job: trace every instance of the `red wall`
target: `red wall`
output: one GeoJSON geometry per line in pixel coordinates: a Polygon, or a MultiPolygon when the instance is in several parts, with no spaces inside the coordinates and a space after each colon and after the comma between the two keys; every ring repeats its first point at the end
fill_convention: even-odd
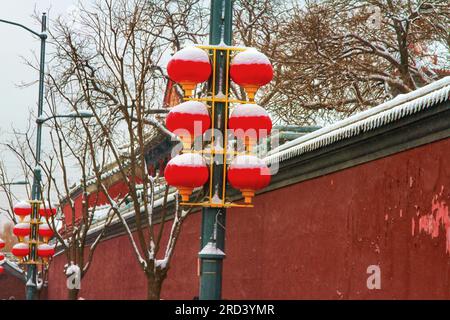
{"type": "Polygon", "coordinates": [[[12,275],[5,271],[3,274],[0,274],[0,300],[9,299],[12,297],[17,300],[25,300],[25,283],[16,277],[12,275]]]}
{"type": "MultiPolygon", "coordinates": [[[[450,261],[447,246],[450,242],[450,224],[448,214],[450,191],[450,138],[385,158],[293,185],[257,196],[254,209],[228,209],[227,222],[226,258],[224,264],[223,298],[228,299],[395,299],[450,299],[450,261]],[[368,277],[367,268],[371,265],[379,265],[381,270],[381,290],[368,290],[366,283],[368,277]]],[[[82,284],[81,296],[88,299],[144,299],[146,295],[146,284],[126,237],[122,236],[101,243],[95,255],[94,263],[82,284]]],[[[163,290],[163,299],[191,299],[198,294],[197,255],[199,248],[200,214],[193,214],[185,223],[169,275],[163,290]]],[[[66,298],[62,269],[64,256],[55,258],[49,280],[49,299],[66,298]]]]}

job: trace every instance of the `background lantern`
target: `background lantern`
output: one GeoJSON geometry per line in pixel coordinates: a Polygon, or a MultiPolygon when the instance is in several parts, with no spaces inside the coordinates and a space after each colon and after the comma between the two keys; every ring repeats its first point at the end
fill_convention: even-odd
{"type": "Polygon", "coordinates": [[[255,193],[255,191],[266,187],[270,182],[271,177],[269,169],[265,163],[257,157],[249,155],[242,155],[236,157],[229,166],[228,171],[228,180],[232,187],[240,190],[244,198],[245,203],[251,203],[255,193]]]}
{"type": "Polygon", "coordinates": [[[41,224],[38,231],[39,235],[44,239],[44,242],[48,242],[49,240],[54,234],[53,230],[52,230],[48,224],[41,224]]]}
{"type": "Polygon", "coordinates": [[[170,60],[167,66],[167,71],[170,78],[182,86],[186,96],[192,96],[194,90],[197,84],[207,81],[211,73],[211,65],[208,54],[204,50],[194,47],[189,47],[182,49],[175,53],[170,60]]]}
{"type": "Polygon", "coordinates": [[[30,249],[28,244],[23,242],[15,244],[11,250],[11,252],[14,256],[18,257],[20,261],[22,261],[24,257],[28,256],[29,252],[30,254],[30,249]]]}
{"type": "Polygon", "coordinates": [[[167,165],[164,172],[165,179],[168,184],[177,188],[182,196],[182,201],[188,201],[191,194],[194,188],[202,186],[208,181],[209,175],[209,170],[203,157],[200,154],[186,153],[185,154],[179,155],[171,159],[167,165]]]}
{"type": "Polygon", "coordinates": [[[13,208],[14,213],[19,217],[20,221],[24,221],[23,220],[25,217],[30,215],[32,211],[32,208],[30,204],[26,201],[21,201],[17,203],[16,203],[13,208]]]}
{"type": "Polygon", "coordinates": [[[54,256],[55,251],[54,247],[51,246],[47,244],[40,244],[38,247],[37,252],[39,257],[43,259],[44,262],[47,262],[49,258],[54,256]]]}
{"type": "Polygon", "coordinates": [[[5,255],[2,253],[0,253],[0,262],[4,260],[5,259],[5,255]]]}
{"type": "Polygon", "coordinates": [[[31,232],[29,223],[19,223],[15,225],[13,229],[13,234],[18,237],[20,242],[23,242],[24,237],[29,236],[31,232]]]}
{"type": "Polygon", "coordinates": [[[6,244],[4,240],[0,239],[0,249],[3,249],[4,248],[6,244]]]}
{"type": "Polygon", "coordinates": [[[0,266],[0,274],[4,273],[4,267],[2,266],[0,266]]]}
{"type": "Polygon", "coordinates": [[[44,202],[46,203],[42,203],[39,209],[39,215],[42,217],[49,218],[55,215],[57,211],[55,205],[52,204],[48,202],[44,202]]]}
{"type": "Polygon", "coordinates": [[[177,134],[180,138],[182,140],[184,149],[190,149],[192,141],[198,136],[202,135],[206,130],[210,128],[211,122],[210,116],[206,105],[203,103],[195,101],[187,101],[172,108],[166,119],[166,126],[168,130],[177,134]]]}
{"type": "Polygon", "coordinates": [[[267,112],[261,106],[254,104],[245,104],[241,105],[237,105],[231,114],[229,120],[229,128],[233,130],[236,137],[243,140],[248,150],[250,150],[250,146],[254,144],[258,139],[267,137],[271,133],[272,125],[271,119],[267,112]]]}
{"type": "Polygon", "coordinates": [[[230,66],[230,76],[233,81],[244,88],[250,100],[254,100],[255,94],[260,87],[265,85],[271,81],[273,77],[273,69],[268,57],[255,49],[249,49],[237,54],[233,59],[230,66]]]}

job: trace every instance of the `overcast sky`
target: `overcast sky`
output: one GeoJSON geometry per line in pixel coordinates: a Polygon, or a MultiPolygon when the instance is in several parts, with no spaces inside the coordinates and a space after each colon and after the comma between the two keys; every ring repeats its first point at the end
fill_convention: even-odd
{"type": "MultiPolygon", "coordinates": [[[[0,93],[1,97],[0,108],[0,142],[8,141],[11,125],[20,130],[25,130],[29,112],[37,109],[38,88],[37,83],[27,88],[20,88],[21,83],[29,83],[38,80],[39,74],[24,64],[23,59],[32,60],[35,56],[39,56],[40,40],[26,31],[17,27],[6,24],[0,22],[0,93]]],[[[60,15],[64,15],[72,11],[78,0],[10,0],[1,2],[0,19],[8,20],[20,23],[36,31],[40,31],[40,25],[32,16],[35,11],[39,13],[47,12],[50,20],[60,15]]],[[[9,177],[18,180],[22,179],[20,171],[16,169],[17,164],[11,154],[2,152],[1,157],[6,161],[9,177]]],[[[24,196],[20,186],[14,189],[20,196],[24,196]]],[[[0,193],[0,204],[5,204],[4,196],[0,193]]],[[[44,128],[44,139],[49,133],[44,128]]],[[[51,29],[51,20],[49,26],[51,29]]]]}

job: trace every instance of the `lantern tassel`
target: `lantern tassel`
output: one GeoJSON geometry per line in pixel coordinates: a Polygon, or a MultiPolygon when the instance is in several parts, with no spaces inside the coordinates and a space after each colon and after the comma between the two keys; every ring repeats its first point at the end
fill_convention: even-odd
{"type": "Polygon", "coordinates": [[[255,193],[255,191],[250,189],[244,189],[240,190],[244,198],[244,202],[247,204],[251,204],[252,202],[252,198],[254,197],[255,193]]]}
{"type": "Polygon", "coordinates": [[[181,85],[185,93],[185,97],[191,97],[193,94],[193,92],[196,87],[196,83],[190,83],[182,82],[181,85]]]}
{"type": "Polygon", "coordinates": [[[192,193],[193,189],[194,188],[182,187],[177,187],[182,197],[182,201],[184,202],[189,201],[189,198],[192,193]]]}
{"type": "Polygon", "coordinates": [[[246,85],[245,90],[250,101],[253,102],[255,97],[256,92],[258,91],[259,87],[253,86],[247,86],[246,85]]]}

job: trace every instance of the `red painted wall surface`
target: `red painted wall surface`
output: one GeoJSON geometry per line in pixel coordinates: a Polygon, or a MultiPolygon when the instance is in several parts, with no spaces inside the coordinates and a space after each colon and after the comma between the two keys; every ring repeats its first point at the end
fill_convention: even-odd
{"type": "MultiPolygon", "coordinates": [[[[391,156],[260,195],[255,199],[255,209],[228,209],[227,222],[226,258],[224,264],[223,298],[231,299],[450,299],[450,262],[448,250],[450,235],[448,208],[450,193],[450,138],[391,156]],[[366,269],[371,265],[378,265],[381,271],[381,290],[368,290],[366,283],[369,276],[366,269]]],[[[81,296],[87,299],[144,299],[146,295],[146,283],[134,257],[127,238],[123,236],[103,242],[96,253],[92,267],[82,284],[81,296]]],[[[186,221],[163,292],[164,299],[191,299],[198,294],[197,255],[199,248],[200,214],[194,214],[186,221]]],[[[49,299],[66,298],[62,268],[65,262],[58,256],[53,263],[49,281],[49,299]]]]}
{"type": "MultiPolygon", "coordinates": [[[[127,192],[128,188],[125,182],[119,179],[119,181],[111,185],[108,190],[110,195],[113,199],[117,197],[122,198],[127,192]]],[[[91,209],[91,207],[104,205],[108,203],[106,195],[102,192],[96,192],[89,194],[88,199],[88,205],[91,209]]],[[[83,194],[81,193],[73,199],[76,214],[76,218],[80,218],[82,209],[83,194]]],[[[65,216],[65,221],[68,225],[72,224],[71,216],[72,212],[70,206],[67,204],[63,209],[65,216]]]]}
{"type": "Polygon", "coordinates": [[[9,299],[12,297],[17,300],[25,300],[25,283],[16,277],[9,274],[6,271],[2,274],[0,274],[0,300],[9,299]]]}

